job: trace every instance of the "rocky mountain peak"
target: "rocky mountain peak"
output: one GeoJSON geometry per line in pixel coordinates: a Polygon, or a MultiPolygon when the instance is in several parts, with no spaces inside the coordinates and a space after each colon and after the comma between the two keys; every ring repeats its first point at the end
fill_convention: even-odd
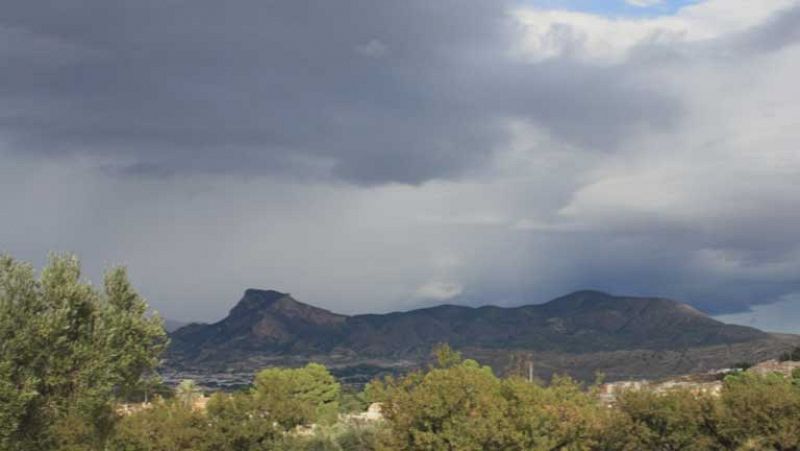
{"type": "Polygon", "coordinates": [[[228,319],[246,319],[248,323],[267,320],[269,322],[289,320],[306,322],[312,324],[335,324],[343,321],[346,316],[336,314],[324,309],[316,307],[297,301],[290,294],[273,290],[247,289],[241,299],[231,311],[228,319]]]}
{"type": "Polygon", "coordinates": [[[282,299],[291,296],[287,293],[283,293],[274,290],[246,289],[243,296],[230,312],[230,316],[238,316],[251,314],[269,307],[282,299]]]}

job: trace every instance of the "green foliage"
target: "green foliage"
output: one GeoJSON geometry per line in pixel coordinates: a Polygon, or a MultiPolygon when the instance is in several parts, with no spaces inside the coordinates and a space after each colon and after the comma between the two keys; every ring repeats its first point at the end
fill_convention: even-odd
{"type": "Polygon", "coordinates": [[[515,377],[503,381],[503,398],[506,403],[505,415],[509,420],[507,448],[520,450],[569,449],[589,449],[597,446],[609,413],[598,404],[596,398],[571,379],[566,377],[555,377],[547,388],[521,378],[515,377]]]}
{"type": "Polygon", "coordinates": [[[147,317],[147,302],[137,294],[130,283],[125,268],[117,267],[107,272],[104,279],[105,301],[100,306],[100,327],[104,332],[97,337],[104,350],[103,357],[107,361],[99,363],[110,370],[109,379],[119,391],[120,396],[127,399],[133,391],[141,388],[146,384],[153,384],[153,380],[142,378],[158,365],[161,353],[165,350],[167,343],[162,321],[158,316],[147,317]]]}
{"type": "Polygon", "coordinates": [[[254,392],[256,397],[271,414],[273,419],[287,430],[299,425],[303,425],[318,421],[325,422],[331,422],[336,419],[340,389],[340,385],[324,366],[316,363],[311,363],[302,368],[289,369],[285,368],[270,368],[263,370],[256,375],[254,382],[254,392]]]}
{"type": "Polygon", "coordinates": [[[212,396],[205,411],[195,408],[179,396],[169,400],[161,400],[122,419],[117,426],[115,434],[110,443],[110,448],[115,450],[136,451],[215,451],[219,450],[238,451],[284,449],[284,444],[287,439],[286,432],[276,424],[264,405],[251,393],[242,392],[234,394],[217,393],[212,396]]]}
{"type": "Polygon", "coordinates": [[[716,420],[718,433],[725,443],[737,447],[758,445],[761,449],[800,449],[800,388],[789,379],[779,374],[773,374],[762,376],[745,373],[732,377],[726,378],[718,406],[718,412],[716,420]]]}
{"type": "Polygon", "coordinates": [[[440,343],[433,348],[431,353],[434,361],[434,367],[443,368],[447,368],[455,366],[461,363],[463,359],[461,353],[451,348],[449,344],[445,343],[440,343]]]}
{"type": "Polygon", "coordinates": [[[587,391],[568,378],[556,378],[546,387],[516,377],[497,379],[489,369],[467,359],[461,363],[435,367],[426,372],[417,372],[400,379],[389,378],[369,384],[364,391],[370,399],[382,402],[388,435],[380,439],[383,446],[390,449],[507,449],[511,450],[576,449],[621,450],[800,449],[800,389],[794,379],[778,375],[759,376],[745,372],[728,377],[720,395],[716,397],[697,390],[677,389],[661,392],[646,390],[629,391],[622,394],[612,408],[602,407],[592,390],[587,391]]]}
{"type": "Polygon", "coordinates": [[[714,442],[713,431],[709,429],[710,414],[713,407],[713,400],[705,395],[692,393],[686,390],[678,389],[660,393],[647,390],[630,390],[621,395],[617,403],[618,413],[610,424],[609,433],[605,436],[606,442],[613,449],[632,449],[697,450],[711,449],[714,442]]]}
{"type": "Polygon", "coordinates": [[[198,398],[202,397],[202,392],[194,380],[184,379],[178,385],[175,390],[175,398],[186,407],[192,407],[198,398]]]}
{"type": "Polygon", "coordinates": [[[361,412],[367,409],[370,403],[370,401],[365,392],[357,390],[353,388],[343,387],[340,393],[338,404],[338,411],[343,414],[361,412]]]}
{"type": "Polygon", "coordinates": [[[157,365],[159,356],[166,344],[166,336],[159,318],[146,316],[147,305],[130,286],[124,269],[113,269],[106,274],[105,289],[99,292],[81,279],[80,263],[74,256],[53,255],[37,280],[31,265],[19,262],[8,256],[0,256],[0,384],[0,449],[48,449],[57,445],[56,427],[65,423],[81,424],[92,429],[94,443],[100,443],[110,434],[114,418],[110,404],[113,399],[124,396],[142,383],[143,377],[157,365]]]}
{"type": "MultiPolygon", "coordinates": [[[[313,411],[313,404],[304,399],[287,397],[279,404],[274,403],[258,390],[230,394],[224,393],[215,393],[208,402],[205,411],[193,408],[193,403],[187,402],[185,395],[179,394],[169,401],[162,400],[127,417],[123,418],[112,441],[112,449],[137,451],[142,450],[242,451],[259,450],[327,450],[374,449],[375,428],[367,425],[340,423],[329,425],[316,424],[313,428],[300,430],[279,421],[286,419],[288,412],[298,409],[313,411]]],[[[181,393],[196,393],[195,387],[191,382],[182,383],[181,393]]],[[[279,373],[282,377],[289,371],[304,371],[305,368],[297,370],[282,369],[279,373]]],[[[276,372],[270,370],[268,380],[273,383],[276,372]]],[[[319,371],[313,366],[311,372],[319,371]]]]}
{"type": "Polygon", "coordinates": [[[314,428],[308,435],[295,435],[287,438],[282,444],[284,450],[291,451],[371,451],[380,449],[380,439],[383,429],[378,425],[374,425],[345,422],[341,422],[331,425],[325,425],[314,428]]]}
{"type": "Polygon", "coordinates": [[[792,370],[791,377],[792,383],[795,385],[800,385],[800,368],[796,368],[792,370]]]}
{"type": "Polygon", "coordinates": [[[388,378],[383,382],[374,382],[367,388],[371,396],[383,402],[383,411],[390,431],[383,444],[390,449],[427,450],[451,449],[466,450],[501,449],[508,450],[569,449],[588,449],[598,435],[605,413],[591,397],[570,379],[556,379],[548,389],[519,378],[498,379],[490,369],[472,360],[465,360],[460,363],[432,369],[426,373],[416,373],[399,380],[388,378]]]}
{"type": "MultiPolygon", "coordinates": [[[[787,450],[800,448],[800,392],[790,379],[776,374],[765,376],[741,373],[727,379],[719,398],[684,388],[658,392],[645,389],[623,392],[611,409],[599,403],[594,390],[587,390],[569,378],[555,377],[547,387],[518,377],[497,378],[490,369],[470,360],[463,360],[459,364],[370,383],[362,396],[381,401],[385,421],[368,424],[342,418],[335,423],[290,429],[276,421],[287,414],[268,406],[258,391],[214,395],[205,413],[194,411],[177,397],[171,401],[162,402],[122,420],[112,441],[112,450],[330,450],[501,450],[787,450]]],[[[67,435],[80,435],[86,432],[77,422],[67,435]]],[[[286,373],[271,371],[268,380],[273,381],[286,373]]],[[[292,398],[296,409],[306,404],[298,398],[292,398]]],[[[288,401],[278,407],[291,410],[293,405],[288,401]]]]}
{"type": "Polygon", "coordinates": [[[406,377],[396,383],[390,379],[381,387],[376,383],[370,388],[381,395],[373,395],[383,400],[383,411],[392,432],[389,446],[398,449],[477,449],[496,448],[494,424],[502,419],[502,411],[494,403],[500,391],[500,384],[489,369],[480,367],[473,360],[444,368],[433,368],[426,374],[406,377]]]}
{"type": "Polygon", "coordinates": [[[162,451],[203,450],[207,439],[207,420],[203,414],[176,400],[162,401],[154,403],[148,408],[122,418],[116,428],[114,436],[110,441],[110,449],[122,451],[162,451]]]}
{"type": "Polygon", "coordinates": [[[779,374],[761,375],[743,372],[726,377],[720,397],[716,397],[686,390],[675,390],[664,393],[655,393],[647,390],[631,391],[622,395],[615,407],[614,419],[608,428],[605,441],[606,449],[679,449],[694,450],[717,449],[758,450],[787,450],[800,448],[800,389],[789,379],[779,374]]]}
{"type": "Polygon", "coordinates": [[[214,395],[208,403],[207,412],[209,425],[206,429],[205,449],[212,450],[225,450],[238,451],[270,449],[283,438],[283,431],[275,423],[274,418],[266,405],[253,395],[248,393],[225,394],[219,393],[214,395]]]}

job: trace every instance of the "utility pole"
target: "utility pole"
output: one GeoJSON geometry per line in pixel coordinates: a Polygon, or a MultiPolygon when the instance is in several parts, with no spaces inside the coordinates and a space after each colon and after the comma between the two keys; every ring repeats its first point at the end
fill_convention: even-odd
{"type": "Polygon", "coordinates": [[[528,363],[528,381],[532,383],[533,381],[533,363],[532,358],[529,358],[528,363]]]}

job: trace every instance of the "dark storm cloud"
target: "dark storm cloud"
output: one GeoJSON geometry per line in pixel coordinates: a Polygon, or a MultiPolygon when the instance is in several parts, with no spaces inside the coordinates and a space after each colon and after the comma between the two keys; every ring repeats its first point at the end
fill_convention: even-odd
{"type": "Polygon", "coordinates": [[[758,303],[787,302],[800,312],[800,222],[798,184],[798,8],[783,9],[790,1],[707,0],[682,9],[674,16],[638,20],[539,10],[513,10],[528,3],[477,0],[407,1],[95,1],[0,2],[0,211],[0,249],[39,263],[49,250],[77,251],[94,275],[109,263],[127,262],[138,286],[168,317],[207,320],[219,319],[246,287],[283,289],[310,303],[343,312],[387,311],[443,302],[516,305],[543,301],[576,289],[593,288],[623,294],[666,296],[687,301],[711,313],[742,311],[758,303]]]}
{"type": "Polygon", "coordinates": [[[125,174],[158,176],[179,173],[285,174],[338,177],[364,184],[392,182],[415,183],[458,176],[480,166],[508,137],[503,122],[510,117],[531,120],[563,139],[587,148],[606,150],[633,134],[638,125],[665,127],[673,123],[680,112],[676,101],[640,84],[621,67],[597,67],[574,62],[527,63],[509,56],[521,31],[508,14],[509,2],[410,1],[404,2],[345,1],[88,1],[8,2],[0,7],[0,32],[11,37],[0,49],[3,61],[0,73],[0,131],[16,150],[44,155],[87,154],[101,158],[105,169],[125,174]]]}

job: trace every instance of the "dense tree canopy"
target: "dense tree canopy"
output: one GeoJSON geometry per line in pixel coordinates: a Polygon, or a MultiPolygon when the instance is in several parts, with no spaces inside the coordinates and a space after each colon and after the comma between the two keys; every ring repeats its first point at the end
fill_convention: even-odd
{"type": "Polygon", "coordinates": [[[273,419],[288,429],[296,426],[318,421],[328,422],[334,420],[337,412],[340,393],[340,385],[322,364],[311,363],[302,368],[270,368],[263,370],[256,375],[254,381],[254,391],[255,395],[268,411],[272,412],[273,419]]]}
{"type": "Polygon", "coordinates": [[[57,436],[53,433],[60,422],[74,422],[78,417],[91,427],[91,435],[102,441],[110,433],[113,417],[111,401],[134,391],[157,364],[167,341],[160,318],[147,314],[147,304],[131,287],[124,268],[114,268],[106,273],[104,288],[101,292],[82,279],[79,261],[73,256],[53,255],[37,279],[32,266],[7,256],[0,256],[0,446],[4,449],[45,449],[55,446],[57,436]]]}
{"type": "Polygon", "coordinates": [[[487,449],[520,450],[557,449],[563,448],[586,449],[596,442],[603,420],[603,411],[593,397],[568,378],[556,378],[548,389],[515,376],[504,380],[496,377],[490,368],[479,364],[473,360],[461,360],[460,355],[447,347],[440,347],[435,350],[437,365],[426,372],[418,372],[397,380],[392,378],[371,383],[366,389],[373,398],[383,403],[383,411],[391,433],[386,436],[386,446],[390,449],[429,450],[483,450],[487,449]]]}

